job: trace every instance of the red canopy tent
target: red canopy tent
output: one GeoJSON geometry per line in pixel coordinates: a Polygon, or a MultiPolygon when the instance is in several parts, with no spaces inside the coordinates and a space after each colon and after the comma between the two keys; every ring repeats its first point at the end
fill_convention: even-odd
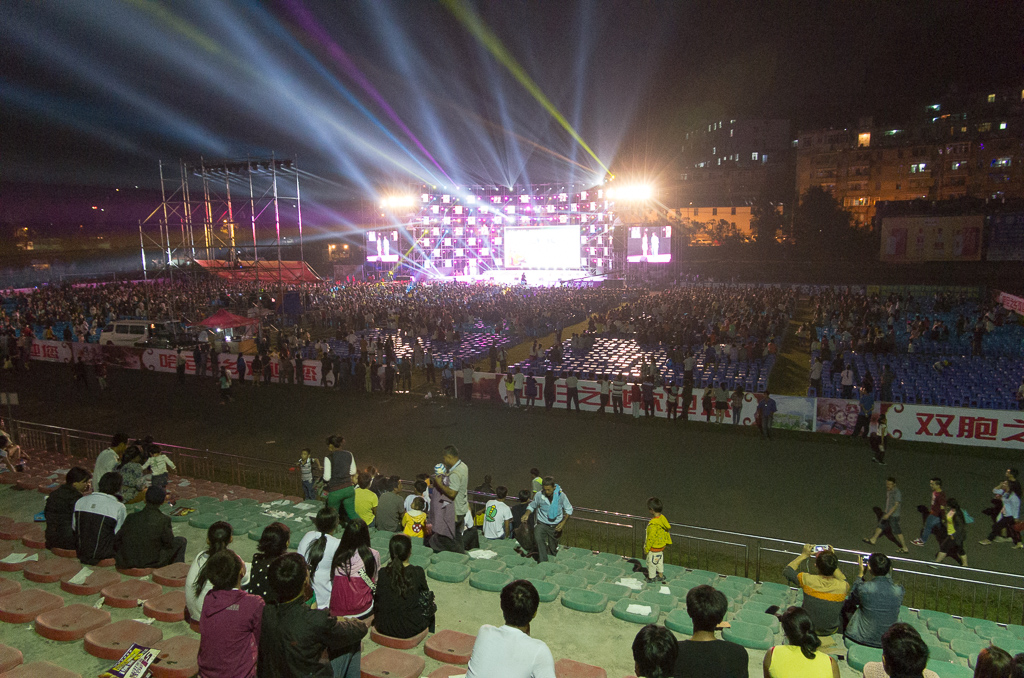
{"type": "Polygon", "coordinates": [[[197,326],[203,326],[213,328],[232,328],[259,324],[259,320],[245,317],[234,314],[226,310],[222,309],[211,316],[194,324],[197,326]]]}

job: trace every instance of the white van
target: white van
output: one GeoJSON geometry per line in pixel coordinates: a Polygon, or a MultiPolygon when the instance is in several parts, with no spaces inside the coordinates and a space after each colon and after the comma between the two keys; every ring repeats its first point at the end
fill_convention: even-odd
{"type": "Polygon", "coordinates": [[[100,345],[129,346],[160,348],[170,348],[183,343],[187,344],[187,333],[183,331],[180,323],[167,321],[155,322],[147,320],[116,320],[101,330],[100,345]]]}

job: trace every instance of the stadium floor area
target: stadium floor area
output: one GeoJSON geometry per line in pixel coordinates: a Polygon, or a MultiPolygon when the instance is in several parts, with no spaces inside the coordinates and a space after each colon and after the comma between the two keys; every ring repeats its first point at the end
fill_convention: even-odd
{"type": "MultiPolygon", "coordinates": [[[[884,478],[895,474],[904,495],[903,527],[910,540],[922,525],[914,507],[929,502],[928,477],[942,476],[949,497],[955,497],[979,520],[969,527],[968,550],[972,567],[1020,574],[1024,555],[1007,544],[977,545],[986,535],[989,520],[981,514],[1006,467],[1020,463],[999,450],[892,442],[885,467],[871,463],[867,441],[778,431],[773,442],[762,442],[753,430],[738,431],[730,427],[581,413],[512,410],[481,403],[467,404],[407,393],[387,397],[283,385],[236,388],[236,401],[220,406],[217,384],[211,379],[178,381],[175,375],[111,370],[108,391],[91,392],[73,382],[69,366],[33,362],[31,372],[0,374],[0,391],[20,394],[13,416],[23,420],[105,433],[121,430],[132,436],[153,435],[157,441],[287,462],[296,458],[301,447],[323,452],[327,435],[342,433],[361,468],[372,463],[384,473],[410,478],[433,467],[446,444],[457,444],[470,471],[470,486],[476,487],[487,473],[511,495],[528,486],[528,469],[534,466],[555,477],[575,505],[645,516],[646,498],[659,495],[672,522],[859,549],[875,525],[872,507],[884,503],[884,478]]],[[[932,560],[938,550],[934,538],[923,548],[910,546],[913,559],[932,560]]],[[[881,550],[895,556],[895,546],[885,542],[881,550]]]]}

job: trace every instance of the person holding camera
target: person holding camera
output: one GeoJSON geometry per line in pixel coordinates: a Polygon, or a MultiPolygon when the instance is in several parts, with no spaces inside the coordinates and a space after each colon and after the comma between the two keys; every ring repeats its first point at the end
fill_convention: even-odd
{"type": "Polygon", "coordinates": [[[890,559],[882,553],[874,553],[859,560],[858,579],[853,585],[843,611],[843,616],[847,621],[844,636],[857,644],[878,648],[882,646],[882,635],[890,626],[898,621],[900,608],[905,592],[904,587],[895,584],[891,578],[892,566],[890,559]],[[865,579],[866,568],[872,575],[869,581],[865,579]]]}
{"type": "Polygon", "coordinates": [[[842,609],[850,589],[849,583],[838,566],[838,560],[831,545],[816,546],[811,544],[805,544],[800,555],[786,566],[784,573],[786,579],[802,589],[804,596],[800,606],[808,613],[814,623],[815,633],[820,636],[829,636],[837,631],[840,626],[842,609]],[[798,571],[801,565],[813,555],[818,574],[798,571]]]}

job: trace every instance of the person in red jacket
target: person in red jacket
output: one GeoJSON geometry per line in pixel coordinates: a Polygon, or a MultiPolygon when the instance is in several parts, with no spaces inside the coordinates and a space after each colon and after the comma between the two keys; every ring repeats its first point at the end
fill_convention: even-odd
{"type": "Polygon", "coordinates": [[[240,590],[243,568],[241,559],[230,549],[225,549],[210,556],[204,568],[206,576],[213,587],[204,600],[200,620],[200,645],[197,662],[202,676],[206,678],[255,678],[256,674],[263,612],[265,604],[262,597],[240,590]]]}

